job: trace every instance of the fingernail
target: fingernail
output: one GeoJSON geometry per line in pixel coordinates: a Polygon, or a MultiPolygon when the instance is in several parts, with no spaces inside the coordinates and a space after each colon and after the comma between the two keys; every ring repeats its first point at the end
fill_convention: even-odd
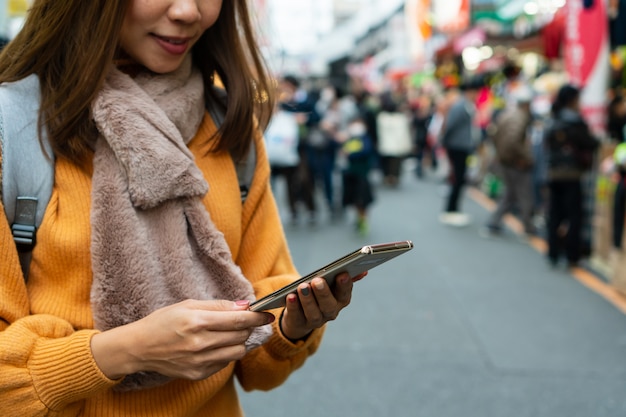
{"type": "Polygon", "coordinates": [[[308,286],[304,286],[300,288],[301,292],[303,296],[308,296],[310,294],[310,290],[308,286]]]}
{"type": "Polygon", "coordinates": [[[314,280],[313,284],[317,290],[323,290],[325,285],[325,281],[323,280],[324,279],[314,280]]]}
{"type": "Polygon", "coordinates": [[[274,315],[270,314],[268,314],[266,318],[266,324],[270,324],[274,322],[276,318],[275,317],[274,315]]]}
{"type": "Polygon", "coordinates": [[[239,300],[234,303],[238,306],[248,306],[250,303],[250,301],[248,300],[239,300]]]}

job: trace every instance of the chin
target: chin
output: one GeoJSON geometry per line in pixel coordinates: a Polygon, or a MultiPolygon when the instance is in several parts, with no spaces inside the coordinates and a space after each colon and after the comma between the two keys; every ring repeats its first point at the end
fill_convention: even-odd
{"type": "Polygon", "coordinates": [[[177,70],[180,66],[181,65],[171,66],[165,66],[159,65],[161,66],[146,66],[147,69],[152,72],[158,74],[166,74],[171,73],[177,70]]]}
{"type": "Polygon", "coordinates": [[[184,57],[179,60],[173,60],[157,59],[149,61],[143,63],[143,66],[150,71],[159,74],[167,74],[175,71],[180,68],[184,60],[184,57]]]}

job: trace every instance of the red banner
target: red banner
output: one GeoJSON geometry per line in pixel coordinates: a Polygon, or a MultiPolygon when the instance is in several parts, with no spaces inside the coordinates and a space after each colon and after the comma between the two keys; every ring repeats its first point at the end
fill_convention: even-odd
{"type": "Polygon", "coordinates": [[[590,8],[584,8],[582,0],[567,0],[567,15],[564,50],[566,67],[571,83],[578,86],[585,86],[601,55],[601,51],[608,41],[608,21],[607,12],[604,0],[595,0],[590,8]]]}

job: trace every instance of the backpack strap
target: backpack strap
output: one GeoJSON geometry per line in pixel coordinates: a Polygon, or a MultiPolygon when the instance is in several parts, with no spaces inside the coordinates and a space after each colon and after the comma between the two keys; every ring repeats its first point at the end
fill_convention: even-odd
{"type": "MultiPolygon", "coordinates": [[[[240,190],[242,205],[247,197],[252,181],[256,165],[256,150],[254,145],[254,141],[252,141],[247,157],[240,160],[233,159],[237,173],[238,181],[240,190]]],[[[219,128],[225,120],[225,109],[227,102],[227,92],[222,88],[213,86],[213,90],[215,94],[215,99],[207,98],[207,109],[215,124],[219,128]]]]}
{"type": "Polygon", "coordinates": [[[32,250],[36,242],[36,231],[42,220],[52,192],[54,177],[54,163],[52,150],[43,131],[42,145],[39,140],[38,120],[40,103],[40,94],[39,81],[36,75],[32,75],[19,81],[0,85],[0,138],[2,150],[2,199],[8,221],[11,226],[13,236],[17,246],[25,279],[27,278],[32,250]]]}
{"type": "Polygon", "coordinates": [[[236,167],[238,180],[242,203],[243,204],[247,198],[254,174],[256,163],[256,151],[254,142],[252,142],[246,158],[239,161],[234,161],[236,167]]]}

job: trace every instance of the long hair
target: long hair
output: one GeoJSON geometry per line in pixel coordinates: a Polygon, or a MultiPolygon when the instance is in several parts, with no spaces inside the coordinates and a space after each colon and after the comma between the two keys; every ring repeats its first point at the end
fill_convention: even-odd
{"type": "MultiPolygon", "coordinates": [[[[256,41],[255,34],[248,7],[248,0],[223,0],[219,19],[207,30],[194,47],[193,54],[194,61],[205,77],[205,86],[214,85],[213,77],[217,75],[228,93],[228,104],[224,122],[220,128],[221,138],[215,149],[219,150],[227,150],[237,157],[242,157],[246,154],[257,126],[254,125],[255,117],[263,131],[268,125],[274,108],[275,90],[256,41]]],[[[208,89],[205,93],[209,99],[213,95],[213,89],[208,89]]]]}
{"type": "MultiPolygon", "coordinates": [[[[0,53],[0,83],[16,81],[33,74],[39,76],[42,98],[39,117],[40,129],[46,129],[54,154],[81,164],[90,153],[90,144],[97,134],[90,112],[90,106],[100,90],[109,69],[118,53],[119,35],[130,2],[126,0],[35,0],[19,33],[0,53]]],[[[238,158],[247,150],[256,128],[255,115],[261,128],[265,128],[270,119],[273,100],[267,73],[257,45],[245,0],[223,1],[221,14],[214,26],[205,33],[192,50],[194,61],[203,73],[207,97],[211,93],[214,73],[219,75],[228,91],[228,104],[220,138],[213,150],[229,150],[238,158]]]]}

